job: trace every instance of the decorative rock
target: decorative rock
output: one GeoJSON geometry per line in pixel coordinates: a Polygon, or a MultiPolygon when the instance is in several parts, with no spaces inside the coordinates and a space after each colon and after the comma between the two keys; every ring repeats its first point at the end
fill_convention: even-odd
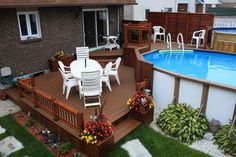
{"type": "Polygon", "coordinates": [[[217,132],[221,127],[220,121],[213,119],[212,119],[209,124],[209,131],[213,133],[213,134],[217,132]]]}
{"type": "Polygon", "coordinates": [[[213,134],[209,132],[204,135],[204,139],[206,139],[208,141],[212,141],[214,138],[213,134]]]}

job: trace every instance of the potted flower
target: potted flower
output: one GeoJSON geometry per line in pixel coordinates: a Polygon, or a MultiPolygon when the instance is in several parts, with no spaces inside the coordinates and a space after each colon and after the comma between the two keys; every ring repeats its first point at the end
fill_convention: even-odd
{"type": "Polygon", "coordinates": [[[136,92],[133,96],[128,99],[127,104],[129,108],[131,111],[133,117],[138,120],[142,122],[143,123],[149,123],[153,121],[154,105],[154,103],[151,96],[148,95],[144,92],[136,92]]]}
{"type": "Polygon", "coordinates": [[[91,119],[86,123],[85,128],[81,134],[80,133],[80,137],[83,142],[83,149],[88,156],[89,156],[97,157],[105,155],[103,154],[110,151],[108,150],[111,150],[114,144],[114,137],[113,133],[114,129],[113,125],[110,123],[104,115],[97,116],[95,115],[96,116],[91,116],[91,119]]]}
{"type": "Polygon", "coordinates": [[[48,60],[49,66],[49,70],[53,72],[58,71],[59,66],[58,63],[59,60],[63,62],[63,64],[66,64],[64,65],[69,66],[71,62],[75,59],[75,56],[74,55],[66,54],[64,51],[60,50],[58,51],[56,51],[52,57],[48,60]]]}

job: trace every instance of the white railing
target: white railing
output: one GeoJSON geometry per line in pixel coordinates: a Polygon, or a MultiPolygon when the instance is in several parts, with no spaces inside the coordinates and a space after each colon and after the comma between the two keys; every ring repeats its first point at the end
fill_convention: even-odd
{"type": "Polygon", "coordinates": [[[229,17],[223,16],[225,17],[215,17],[214,20],[214,26],[212,27],[217,28],[223,27],[225,28],[236,27],[236,17],[229,17]]]}

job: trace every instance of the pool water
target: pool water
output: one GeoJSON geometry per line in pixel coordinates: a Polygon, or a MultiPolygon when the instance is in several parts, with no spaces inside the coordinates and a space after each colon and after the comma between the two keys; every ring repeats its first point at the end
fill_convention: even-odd
{"type": "Polygon", "coordinates": [[[236,28],[214,28],[214,31],[222,33],[232,34],[236,34],[236,28]]]}
{"type": "Polygon", "coordinates": [[[193,52],[189,51],[185,52],[179,51],[165,52],[161,52],[157,51],[150,53],[144,55],[144,59],[153,63],[155,67],[164,69],[175,73],[179,73],[179,74],[197,78],[200,79],[207,80],[236,87],[236,55],[231,54],[217,53],[212,52],[208,51],[204,51],[194,50],[193,52]]]}

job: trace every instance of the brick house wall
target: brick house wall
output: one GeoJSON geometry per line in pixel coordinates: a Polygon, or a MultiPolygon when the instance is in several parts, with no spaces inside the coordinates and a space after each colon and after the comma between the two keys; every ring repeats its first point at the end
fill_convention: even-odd
{"type": "MultiPolygon", "coordinates": [[[[80,46],[84,46],[82,12],[82,7],[49,7],[47,8],[38,8],[39,13],[41,30],[42,38],[35,40],[21,41],[19,31],[16,12],[16,9],[0,9],[0,67],[9,66],[13,68],[16,75],[26,74],[43,70],[48,69],[48,59],[53,55],[55,51],[59,50],[63,50],[67,53],[75,53],[75,47],[80,46]]],[[[109,8],[109,24],[110,34],[114,34],[117,33],[117,7],[113,6],[109,8]],[[110,19],[114,19],[116,23],[113,23],[110,19]]]]}

